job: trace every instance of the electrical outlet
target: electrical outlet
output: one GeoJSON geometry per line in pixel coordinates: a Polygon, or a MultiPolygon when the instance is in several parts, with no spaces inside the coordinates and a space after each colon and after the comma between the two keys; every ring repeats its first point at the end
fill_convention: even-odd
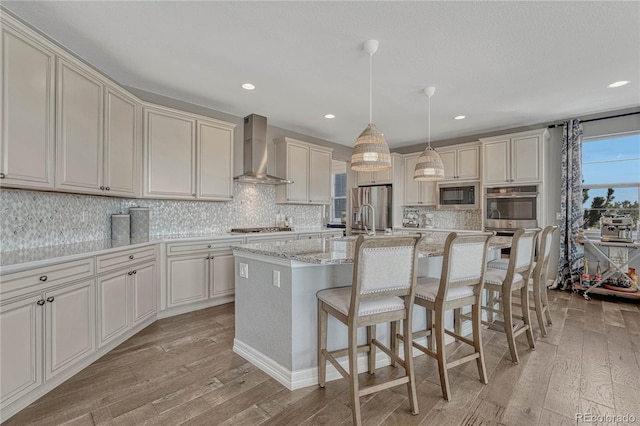
{"type": "Polygon", "coordinates": [[[273,286],[279,288],[280,286],[280,271],[276,270],[273,270],[272,273],[273,281],[272,279],[273,286]]]}
{"type": "Polygon", "coordinates": [[[556,220],[562,220],[562,216],[561,212],[556,212],[556,220]]]}
{"type": "Polygon", "coordinates": [[[248,278],[248,264],[244,263],[239,263],[239,276],[243,278],[248,278]]]}
{"type": "Polygon", "coordinates": [[[86,210],[83,210],[81,213],[81,223],[86,223],[88,216],[88,214],[86,210]]]}

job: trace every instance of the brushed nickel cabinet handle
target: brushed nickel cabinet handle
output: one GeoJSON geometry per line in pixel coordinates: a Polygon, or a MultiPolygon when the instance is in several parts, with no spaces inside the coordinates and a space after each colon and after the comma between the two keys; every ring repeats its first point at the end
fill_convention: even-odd
{"type": "Polygon", "coordinates": [[[208,248],[212,248],[212,245],[210,244],[209,243],[208,248]]]}
{"type": "Polygon", "coordinates": [[[0,179],[4,179],[6,176],[4,173],[0,173],[0,179]]]}
{"type": "Polygon", "coordinates": [[[133,273],[133,271],[129,271],[128,274],[130,277],[133,273]]]}
{"type": "Polygon", "coordinates": [[[46,275],[42,275],[44,276],[39,277],[39,280],[43,282],[47,281],[48,277],[46,275]]]}
{"type": "Polygon", "coordinates": [[[45,304],[45,300],[41,300],[43,299],[39,300],[35,303],[37,303],[37,305],[41,306],[45,304]]]}
{"type": "Polygon", "coordinates": [[[55,300],[53,296],[51,296],[47,298],[46,301],[50,303],[54,301],[55,300]]]}
{"type": "Polygon", "coordinates": [[[110,190],[110,187],[108,187],[104,188],[108,191],[110,190]]]}
{"type": "Polygon", "coordinates": [[[133,260],[134,259],[134,255],[130,255],[129,258],[129,259],[133,260]]]}
{"type": "Polygon", "coordinates": [[[137,274],[137,270],[135,270],[134,269],[133,274],[137,274]]]}
{"type": "Polygon", "coordinates": [[[100,190],[104,190],[106,188],[104,186],[100,186],[99,188],[100,190]]]}

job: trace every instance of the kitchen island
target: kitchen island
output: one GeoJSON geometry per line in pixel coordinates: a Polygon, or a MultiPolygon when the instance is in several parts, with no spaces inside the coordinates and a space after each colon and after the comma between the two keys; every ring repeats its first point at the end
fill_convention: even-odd
{"type": "MultiPolygon", "coordinates": [[[[355,237],[342,237],[266,243],[257,243],[232,246],[235,262],[236,335],[234,341],[234,351],[257,366],[290,390],[317,384],[317,308],[316,293],[322,289],[351,285],[352,280],[355,237]]],[[[418,276],[439,276],[442,264],[446,234],[428,234],[419,249],[418,276]]],[[[330,316],[329,321],[328,350],[346,347],[347,328],[330,316]]],[[[426,316],[423,308],[415,308],[413,322],[416,330],[426,328],[426,316]]],[[[498,250],[510,246],[510,239],[505,237],[493,237],[491,247],[498,250]]],[[[377,329],[377,337],[380,341],[388,343],[388,326],[380,325],[377,329]]],[[[376,366],[389,365],[389,359],[383,352],[377,351],[376,366]]],[[[327,380],[333,380],[342,376],[329,364],[327,370],[327,380]]],[[[359,370],[366,370],[364,354],[360,354],[359,370]]],[[[358,334],[361,343],[365,340],[364,328],[358,334]]]]}

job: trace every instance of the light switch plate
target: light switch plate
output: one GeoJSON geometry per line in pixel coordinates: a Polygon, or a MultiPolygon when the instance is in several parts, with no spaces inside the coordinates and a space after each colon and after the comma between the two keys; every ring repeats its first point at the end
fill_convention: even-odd
{"type": "Polygon", "coordinates": [[[248,264],[244,263],[239,263],[239,276],[243,278],[248,278],[248,264]]]}
{"type": "Polygon", "coordinates": [[[274,270],[272,271],[273,275],[273,281],[272,279],[273,286],[279,288],[280,286],[280,271],[276,270],[274,270]]]}

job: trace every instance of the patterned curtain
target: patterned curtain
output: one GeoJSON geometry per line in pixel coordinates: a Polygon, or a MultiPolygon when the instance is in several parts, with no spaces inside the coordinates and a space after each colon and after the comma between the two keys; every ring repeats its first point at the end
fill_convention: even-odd
{"type": "Polygon", "coordinates": [[[560,256],[558,266],[558,286],[563,290],[571,290],[574,282],[578,282],[582,266],[582,260],[584,256],[583,246],[575,243],[573,237],[583,225],[584,219],[583,215],[582,174],[582,126],[579,119],[574,119],[563,122],[563,136],[561,174],[562,178],[561,187],[561,206],[562,222],[560,226],[560,256]]]}

